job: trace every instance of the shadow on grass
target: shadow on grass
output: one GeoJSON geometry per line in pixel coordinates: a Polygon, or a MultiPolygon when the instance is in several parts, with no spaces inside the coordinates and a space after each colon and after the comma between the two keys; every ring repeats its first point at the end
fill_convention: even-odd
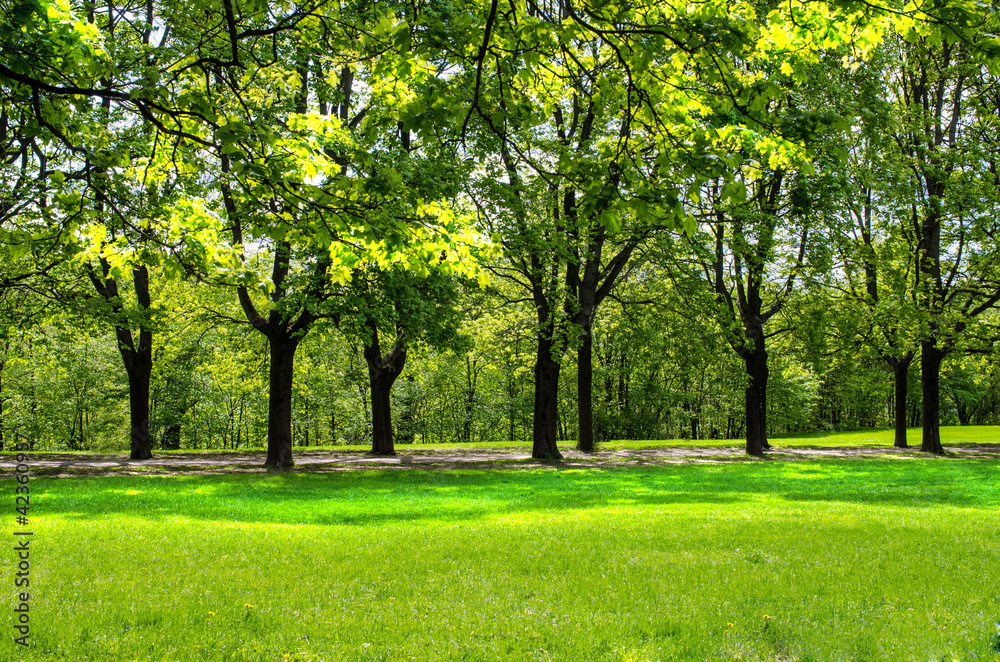
{"type": "Polygon", "coordinates": [[[224,522],[331,525],[373,525],[414,521],[456,522],[523,513],[580,511],[611,506],[727,505],[760,503],[771,498],[805,502],[833,502],[920,507],[942,504],[970,508],[995,508],[1000,502],[995,460],[940,461],[932,459],[901,462],[867,459],[700,465],[679,465],[609,468],[565,468],[558,465],[526,470],[418,470],[395,472],[288,473],[197,476],[128,476],[48,480],[35,479],[32,484],[32,507],[34,514],[90,519],[116,514],[154,520],[178,517],[224,522]]]}

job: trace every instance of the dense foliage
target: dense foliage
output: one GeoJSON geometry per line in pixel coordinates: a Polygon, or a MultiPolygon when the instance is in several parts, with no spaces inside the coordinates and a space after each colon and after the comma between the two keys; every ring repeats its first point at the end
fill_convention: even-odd
{"type": "Polygon", "coordinates": [[[573,439],[585,451],[604,438],[746,438],[747,453],[760,454],[771,436],[810,430],[895,426],[902,446],[907,426],[923,426],[923,450],[941,453],[939,423],[995,423],[1000,415],[994,313],[1000,299],[998,133],[1000,54],[995,7],[959,0],[899,4],[836,2],[613,2],[444,0],[418,3],[94,2],[35,0],[0,4],[0,140],[2,144],[0,433],[26,435],[40,449],[130,448],[131,458],[146,459],[154,449],[268,446],[268,465],[290,465],[293,445],[371,443],[374,452],[393,453],[395,442],[531,440],[535,457],[559,457],[559,443],[573,439]]]}

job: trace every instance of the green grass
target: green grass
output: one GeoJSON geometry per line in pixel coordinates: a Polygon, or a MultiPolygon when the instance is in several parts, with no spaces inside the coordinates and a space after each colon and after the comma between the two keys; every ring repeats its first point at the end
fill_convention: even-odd
{"type": "MultiPolygon", "coordinates": [[[[777,448],[828,447],[892,447],[894,440],[894,430],[864,430],[848,432],[819,432],[790,437],[772,437],[768,440],[777,448]]],[[[1000,443],[1000,426],[942,426],[940,429],[943,446],[963,446],[1000,443]]],[[[665,447],[717,446],[724,447],[743,447],[745,443],[744,439],[728,440],[676,440],[635,441],[627,440],[607,442],[599,445],[599,449],[643,449],[665,447]]],[[[908,445],[919,447],[922,433],[920,428],[909,428],[907,435],[908,445]]]]}
{"type": "MultiPolygon", "coordinates": [[[[820,432],[791,437],[771,437],[770,442],[778,448],[806,448],[843,447],[847,448],[888,447],[893,446],[894,436],[893,430],[864,430],[848,432],[820,432]]],[[[670,439],[666,440],[617,440],[597,443],[598,450],[638,450],[677,447],[722,447],[741,448],[746,444],[743,439],[670,439]]],[[[1000,443],[1000,426],[942,426],[940,430],[944,446],[958,447],[1000,443]]],[[[406,444],[394,444],[397,451],[402,453],[426,451],[484,451],[498,449],[529,453],[531,449],[530,442],[517,442],[406,444]]],[[[365,453],[371,448],[369,443],[358,445],[295,446],[295,452],[335,451],[365,453]]],[[[194,454],[221,453],[244,454],[250,451],[261,451],[263,446],[230,451],[223,449],[185,449],[178,451],[155,450],[156,455],[168,456],[175,453],[194,454]]],[[[918,448],[921,441],[921,428],[909,428],[908,443],[918,448]]],[[[575,447],[575,441],[562,441],[559,446],[566,451],[575,447]]],[[[91,455],[86,451],[60,451],[59,455],[91,455]]],[[[0,456],[13,455],[15,451],[0,451],[0,456]]],[[[116,451],[100,451],[100,453],[114,455],[116,451]]]]}
{"type": "MultiPolygon", "coordinates": [[[[894,440],[894,430],[869,430],[846,432],[819,432],[790,437],[774,437],[770,440],[773,445],[780,447],[892,447],[894,440]]],[[[598,443],[598,450],[633,450],[675,447],[744,447],[745,439],[669,439],[665,440],[617,440],[598,443]]],[[[960,446],[1000,443],[1000,426],[942,426],[940,430],[944,446],[960,446]]],[[[398,451],[438,450],[474,450],[488,448],[518,449],[530,453],[530,442],[500,442],[486,444],[466,443],[432,444],[395,444],[398,451]]],[[[921,440],[921,428],[909,428],[908,433],[908,444],[919,447],[921,440]]],[[[363,452],[369,445],[359,446],[327,446],[319,448],[334,449],[353,448],[363,452]]],[[[562,441],[560,447],[569,450],[575,446],[574,441],[562,441]]]]}
{"type": "MultiPolygon", "coordinates": [[[[926,458],[902,461],[876,459],[572,469],[341,472],[32,479],[32,624],[35,647],[25,660],[735,660],[1000,660],[995,648],[1000,605],[996,584],[1000,562],[1000,490],[993,461],[926,458]]],[[[0,641],[0,659],[17,659],[9,627],[0,641]]],[[[3,536],[12,541],[13,481],[2,480],[12,509],[3,536]]],[[[13,572],[11,553],[5,553],[0,575],[9,587],[13,572]]],[[[10,617],[10,588],[0,607],[10,617]]]]}
{"type": "MultiPolygon", "coordinates": [[[[772,437],[770,440],[773,446],[790,448],[813,447],[892,447],[894,440],[894,430],[867,430],[847,432],[819,432],[790,437],[772,437]]],[[[678,447],[730,447],[741,448],[746,444],[744,439],[669,439],[665,440],[616,440],[597,443],[597,450],[633,450],[678,447]]],[[[963,446],[1000,443],[1000,426],[941,426],[942,443],[946,446],[963,446]]],[[[474,450],[488,448],[518,449],[530,453],[531,444],[526,442],[502,442],[488,444],[466,443],[432,444],[396,444],[397,451],[442,450],[474,450]]],[[[908,433],[908,444],[919,447],[922,433],[920,428],[909,428],[908,433]]],[[[371,445],[357,446],[327,446],[319,448],[367,450],[371,445]]],[[[564,449],[572,449],[576,443],[572,441],[562,441],[559,446],[564,449]]]]}
{"type": "MultiPolygon", "coordinates": [[[[776,438],[771,441],[778,445],[793,445],[824,444],[850,446],[878,446],[893,445],[894,430],[866,430],[853,432],[828,432],[807,434],[792,438],[776,438]]],[[[940,430],[943,445],[961,446],[966,445],[993,444],[1000,443],[1000,426],[942,426],[940,430]]],[[[921,442],[921,428],[908,428],[907,439],[909,445],[919,446],[921,442]]]]}

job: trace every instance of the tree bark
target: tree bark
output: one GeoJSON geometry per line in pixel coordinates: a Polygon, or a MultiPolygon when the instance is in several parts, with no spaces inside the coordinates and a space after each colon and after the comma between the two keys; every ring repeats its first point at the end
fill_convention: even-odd
{"type": "Polygon", "coordinates": [[[592,328],[588,326],[584,328],[583,340],[578,350],[578,372],[577,376],[578,396],[578,450],[589,453],[594,451],[593,414],[592,385],[593,378],[592,355],[592,345],[593,335],[592,328]]]}
{"type": "Polygon", "coordinates": [[[921,344],[921,374],[922,396],[922,440],[921,451],[936,454],[945,454],[940,439],[939,418],[940,395],[939,384],[940,367],[945,354],[937,348],[934,340],[923,340],[921,344]]]}
{"type": "MultiPolygon", "coordinates": [[[[150,381],[152,370],[152,333],[146,319],[138,323],[138,334],[134,334],[129,327],[114,325],[119,350],[127,375],[129,390],[130,418],[130,460],[143,460],[152,458],[149,430],[149,419],[150,381]]],[[[117,280],[109,276],[110,268],[107,262],[101,258],[103,279],[92,270],[87,272],[100,295],[110,303],[115,314],[122,311],[117,280]]],[[[133,269],[133,282],[138,305],[144,316],[151,308],[148,270],[144,265],[133,269]]]]}
{"type": "Polygon", "coordinates": [[[292,455],[291,419],[294,365],[294,356],[300,340],[285,334],[273,333],[268,336],[270,360],[269,380],[267,457],[264,466],[273,467],[290,467],[295,465],[292,455]]]}
{"type": "Polygon", "coordinates": [[[370,322],[371,339],[364,349],[364,354],[368,367],[371,392],[372,427],[372,453],[380,455],[395,455],[391,415],[391,388],[403,370],[406,360],[406,347],[402,338],[398,338],[392,350],[387,355],[382,355],[376,326],[370,322]]]}
{"type": "Polygon", "coordinates": [[[391,416],[390,385],[387,371],[379,370],[374,374],[370,373],[370,384],[372,395],[371,401],[372,405],[373,437],[372,452],[381,455],[395,455],[391,416]]]}
{"type": "Polygon", "coordinates": [[[4,433],[5,425],[3,405],[5,397],[3,390],[3,383],[2,378],[3,374],[3,370],[6,364],[7,349],[9,348],[9,340],[5,345],[4,358],[0,362],[0,451],[4,451],[4,433]]]}
{"type": "Polygon", "coordinates": [[[462,442],[469,443],[472,439],[472,428],[475,412],[475,407],[477,396],[477,386],[478,376],[477,361],[472,360],[466,354],[466,377],[465,412],[462,430],[462,442]]]}
{"type": "Polygon", "coordinates": [[[894,379],[894,446],[900,448],[908,448],[907,433],[907,407],[908,373],[913,357],[913,353],[909,352],[901,357],[886,357],[886,360],[893,369],[894,379]]]}
{"type": "Polygon", "coordinates": [[[553,342],[540,333],[538,340],[535,369],[533,424],[533,442],[532,457],[538,459],[562,459],[557,443],[558,421],[558,383],[560,371],[560,364],[553,356],[553,342]]]}
{"type": "MultiPolygon", "coordinates": [[[[325,299],[324,287],[330,262],[329,253],[321,250],[316,253],[309,282],[292,297],[286,281],[291,269],[292,243],[286,236],[275,240],[271,281],[273,288],[270,293],[272,307],[265,318],[258,310],[244,285],[237,286],[237,295],[248,322],[268,339],[270,352],[268,423],[268,455],[264,466],[275,467],[293,466],[291,424],[292,383],[295,350],[318,317],[307,304],[325,299]],[[300,298],[305,305],[283,307],[279,304],[300,298]]],[[[228,180],[231,169],[230,159],[225,150],[219,150],[221,170],[224,175],[220,184],[222,199],[231,228],[234,246],[242,247],[245,215],[228,180]]],[[[297,111],[304,113],[307,109],[308,91],[308,76],[302,75],[301,87],[295,98],[297,111]]],[[[213,74],[218,87],[224,87],[221,69],[217,67],[213,74]]],[[[308,72],[308,61],[299,63],[299,72],[308,72]]],[[[350,95],[348,89],[341,104],[346,109],[350,95]]],[[[259,202],[252,199],[243,203],[252,207],[259,202]]]]}
{"type": "MultiPolygon", "coordinates": [[[[150,443],[149,426],[149,410],[150,382],[152,367],[151,346],[143,347],[140,340],[140,346],[134,353],[134,359],[126,362],[128,375],[130,412],[130,459],[137,460],[143,460],[152,458],[150,443]]],[[[144,334],[140,331],[140,337],[144,334]]]]}
{"type": "Polygon", "coordinates": [[[784,171],[777,170],[766,180],[761,180],[755,198],[763,214],[756,223],[757,243],[748,245],[743,217],[736,215],[728,220],[720,208],[716,210],[714,261],[704,266],[707,277],[715,292],[715,297],[725,317],[724,326],[738,321],[742,326],[742,335],[730,335],[730,344],[743,361],[749,380],[745,392],[746,453],[759,457],[768,447],[766,417],[767,385],[769,374],[764,328],[768,321],[781,310],[794,285],[796,269],[803,263],[809,227],[802,228],[795,269],[786,277],[784,285],[769,308],[765,309],[762,296],[767,279],[765,265],[773,258],[767,253],[778,224],[778,203],[784,179],[784,171]],[[731,268],[733,287],[726,286],[727,272],[731,268]],[[726,248],[726,227],[732,227],[732,235],[726,248]]]}
{"type": "Polygon", "coordinates": [[[748,353],[744,360],[745,368],[750,380],[745,392],[746,446],[746,454],[760,456],[768,446],[766,428],[766,398],[769,369],[767,363],[767,353],[761,341],[760,347],[756,347],[748,353]]]}
{"type": "MultiPolygon", "coordinates": [[[[138,343],[130,323],[113,322],[118,346],[128,378],[130,411],[130,460],[143,460],[152,458],[149,433],[150,383],[152,368],[152,335],[148,317],[151,307],[148,270],[145,264],[132,269],[133,284],[141,319],[138,323],[138,343]]],[[[90,263],[86,265],[86,273],[98,293],[110,306],[117,319],[123,311],[118,282],[112,275],[110,264],[106,258],[99,257],[101,271],[99,275],[90,263]]],[[[107,202],[107,195],[105,187],[107,171],[100,167],[95,173],[98,184],[95,188],[94,208],[99,218],[104,218],[107,202]]],[[[104,97],[101,103],[102,123],[107,124],[111,103],[110,98],[104,97]]]]}

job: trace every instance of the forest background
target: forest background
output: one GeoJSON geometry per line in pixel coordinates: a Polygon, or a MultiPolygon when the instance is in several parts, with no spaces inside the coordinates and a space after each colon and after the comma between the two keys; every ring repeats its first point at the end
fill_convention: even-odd
{"type": "Polygon", "coordinates": [[[906,426],[923,426],[923,450],[942,453],[938,425],[1000,423],[996,304],[1000,299],[1000,173],[1000,46],[997,13],[989,3],[729,2],[414,2],[408,3],[72,2],[3,2],[0,68],[2,168],[0,297],[0,436],[25,435],[37,450],[128,450],[138,460],[158,449],[268,447],[268,465],[291,464],[293,447],[362,443],[389,454],[395,442],[530,442],[535,457],[552,457],[569,440],[586,450],[606,439],[741,438],[755,455],[775,436],[812,431],[894,427],[903,446],[906,426]]]}

